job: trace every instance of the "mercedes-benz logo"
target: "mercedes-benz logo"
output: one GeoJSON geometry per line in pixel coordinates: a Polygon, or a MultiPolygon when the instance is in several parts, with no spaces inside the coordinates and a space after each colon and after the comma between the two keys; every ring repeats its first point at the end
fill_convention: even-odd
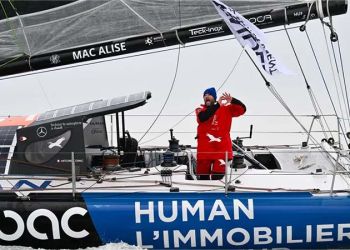
{"type": "Polygon", "coordinates": [[[39,127],[36,132],[37,132],[38,137],[42,138],[46,136],[47,134],[47,129],[44,127],[39,127]]]}

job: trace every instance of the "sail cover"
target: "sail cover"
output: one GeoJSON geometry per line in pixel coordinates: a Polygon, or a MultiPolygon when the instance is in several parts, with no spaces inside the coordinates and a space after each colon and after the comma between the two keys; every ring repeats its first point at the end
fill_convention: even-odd
{"type": "MultiPolygon", "coordinates": [[[[35,10],[28,0],[24,1],[27,5],[21,5],[21,1],[7,0],[9,1],[0,0],[1,5],[0,26],[0,73],[3,67],[21,59],[25,59],[28,65],[32,57],[108,41],[114,41],[151,34],[158,34],[185,27],[216,21],[221,19],[210,0],[91,0],[63,1],[59,5],[54,1],[45,8],[41,5],[35,10]],[[30,10],[26,10],[25,6],[32,6],[30,10]]],[[[243,15],[264,10],[266,14],[275,9],[280,9],[290,5],[311,4],[310,1],[304,0],[247,0],[243,1],[235,0],[226,0],[225,3],[243,15]]],[[[123,50],[122,45],[112,45],[111,51],[123,50]]],[[[58,62],[59,58],[52,57],[51,62],[58,62]]],[[[35,69],[29,65],[31,71],[35,69]]]]}

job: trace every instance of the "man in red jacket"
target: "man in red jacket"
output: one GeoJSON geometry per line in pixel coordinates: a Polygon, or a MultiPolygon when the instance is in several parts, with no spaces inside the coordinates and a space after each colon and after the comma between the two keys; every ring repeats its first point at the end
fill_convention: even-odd
{"type": "Polygon", "coordinates": [[[232,117],[237,117],[244,114],[246,111],[245,105],[240,101],[234,98],[230,94],[225,93],[216,101],[217,96],[215,88],[207,88],[203,94],[204,104],[200,107],[196,109],[196,115],[198,124],[197,131],[198,146],[197,149],[197,164],[196,173],[199,180],[215,180],[220,179],[224,176],[225,170],[225,163],[226,153],[227,151],[228,160],[232,160],[233,156],[232,149],[232,142],[230,136],[232,117]]]}

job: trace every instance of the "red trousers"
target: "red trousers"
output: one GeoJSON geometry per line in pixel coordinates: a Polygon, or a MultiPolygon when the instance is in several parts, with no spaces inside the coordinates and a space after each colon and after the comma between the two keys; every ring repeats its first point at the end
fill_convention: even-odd
{"type": "Polygon", "coordinates": [[[218,160],[219,159],[214,160],[200,159],[202,160],[197,160],[197,164],[196,173],[199,179],[207,179],[205,180],[212,179],[221,179],[225,173],[225,163],[222,159],[218,160]],[[217,174],[219,178],[212,177],[217,174]]]}

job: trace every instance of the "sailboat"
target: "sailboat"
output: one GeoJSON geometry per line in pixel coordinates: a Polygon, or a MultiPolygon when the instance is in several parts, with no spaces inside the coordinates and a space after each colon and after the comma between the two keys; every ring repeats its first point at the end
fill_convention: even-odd
{"type": "MultiPolygon", "coordinates": [[[[196,148],[189,145],[180,145],[174,130],[169,130],[169,146],[143,146],[127,128],[128,113],[148,105],[152,100],[152,91],[142,91],[112,98],[98,100],[50,110],[33,115],[1,117],[0,122],[0,168],[3,172],[0,179],[0,244],[28,246],[39,248],[81,248],[121,241],[149,249],[229,248],[244,249],[272,248],[293,249],[350,248],[349,152],[342,144],[347,140],[344,120],[339,118],[339,139],[327,136],[322,142],[311,134],[312,127],[307,131],[308,138],[299,146],[245,146],[242,136],[233,141],[234,158],[232,163],[225,159],[225,176],[220,180],[196,180],[196,148]]],[[[0,26],[0,77],[7,80],[54,71],[60,72],[72,68],[145,53],[164,50],[173,46],[185,46],[205,40],[221,38],[232,34],[210,1],[129,1],[123,0],[79,1],[62,1],[35,2],[29,7],[13,1],[0,1],[2,12],[0,26]]],[[[320,18],[330,28],[332,41],[336,42],[338,37],[331,23],[325,22],[324,18],[347,13],[347,1],[247,1],[227,0],[226,2],[262,29],[302,22],[301,30],[305,31],[309,20],[320,18]]],[[[315,115],[312,123],[322,121],[322,115],[315,115]]],[[[280,102],[290,111],[287,105],[279,98],[280,102]]],[[[271,89],[278,98],[278,93],[271,89]]]]}

